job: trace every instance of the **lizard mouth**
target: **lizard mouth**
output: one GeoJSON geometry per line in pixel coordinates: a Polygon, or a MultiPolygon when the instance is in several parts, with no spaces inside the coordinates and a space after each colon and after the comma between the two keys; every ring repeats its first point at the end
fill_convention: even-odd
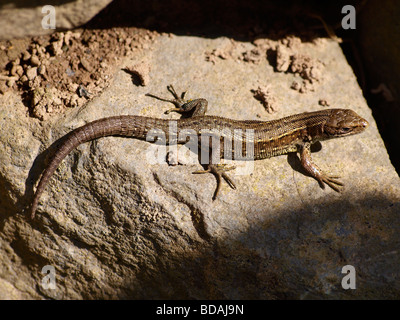
{"type": "Polygon", "coordinates": [[[327,122],[324,127],[324,130],[327,135],[333,137],[338,137],[356,134],[361,132],[365,130],[369,125],[368,121],[361,117],[353,111],[348,109],[339,109],[337,110],[333,110],[333,115],[327,122]]]}
{"type": "Polygon", "coordinates": [[[369,126],[369,124],[367,120],[363,119],[362,118],[361,125],[365,130],[368,126],[369,126]]]}
{"type": "Polygon", "coordinates": [[[353,126],[352,134],[360,133],[361,132],[365,130],[369,125],[368,121],[360,117],[353,126]]]}

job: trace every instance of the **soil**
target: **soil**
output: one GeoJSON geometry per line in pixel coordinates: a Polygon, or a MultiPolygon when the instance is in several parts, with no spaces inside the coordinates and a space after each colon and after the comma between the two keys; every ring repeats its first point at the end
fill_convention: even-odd
{"type": "MultiPolygon", "coordinates": [[[[0,95],[10,90],[17,90],[21,94],[30,116],[44,120],[53,114],[65,112],[66,108],[80,107],[94,97],[100,94],[109,84],[116,68],[120,64],[122,59],[136,50],[146,49],[158,33],[142,29],[134,28],[116,28],[106,29],[80,29],[64,32],[58,32],[48,36],[33,37],[28,39],[7,41],[0,42],[1,53],[0,60],[0,95]]],[[[141,79],[145,77],[139,69],[136,73],[141,79]]]]}
{"type": "MultiPolygon", "coordinates": [[[[64,112],[68,108],[80,107],[101,93],[109,84],[116,69],[121,66],[121,61],[128,55],[132,56],[136,50],[146,50],[157,37],[158,32],[132,27],[114,27],[107,29],[79,29],[72,31],[58,32],[48,36],[34,37],[30,39],[0,42],[3,50],[0,57],[0,95],[12,89],[19,91],[30,116],[43,120],[48,119],[51,115],[64,112]]],[[[245,48],[242,43],[229,38],[223,47],[204,53],[205,63],[217,63],[219,59],[232,59],[247,63],[257,64],[264,59],[269,59],[278,72],[290,72],[299,74],[302,80],[302,84],[294,83],[289,87],[303,93],[314,91],[314,87],[323,77],[323,63],[297,52],[301,41],[298,37],[288,36],[277,43],[267,39],[254,39],[252,49],[245,48]]],[[[134,84],[145,86],[148,82],[148,73],[151,66],[145,61],[122,69],[131,74],[134,84]]],[[[262,83],[260,87],[254,89],[254,97],[262,103],[268,112],[273,112],[278,108],[273,93],[262,83]]]]}

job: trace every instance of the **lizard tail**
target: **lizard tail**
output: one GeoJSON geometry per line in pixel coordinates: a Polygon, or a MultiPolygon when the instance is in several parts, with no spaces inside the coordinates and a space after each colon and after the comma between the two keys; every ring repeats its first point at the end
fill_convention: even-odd
{"type": "Polygon", "coordinates": [[[33,201],[30,208],[30,213],[31,219],[34,219],[36,210],[39,202],[40,197],[44,190],[48,182],[55,171],[58,167],[62,160],[76,147],[80,144],[84,142],[75,131],[71,132],[71,137],[75,136],[74,140],[68,139],[65,140],[51,160],[41,177],[35,193],[33,201]]]}
{"type": "Polygon", "coordinates": [[[119,116],[104,118],[90,122],[85,125],[74,130],[67,135],[59,147],[57,147],[57,150],[41,177],[35,193],[34,198],[29,211],[32,219],[35,217],[35,213],[39,202],[40,197],[51,177],[63,159],[75,148],[81,144],[101,137],[110,136],[117,136],[132,137],[138,139],[145,139],[148,132],[153,128],[159,128],[165,131],[168,128],[166,120],[149,118],[140,116],[119,116]]]}

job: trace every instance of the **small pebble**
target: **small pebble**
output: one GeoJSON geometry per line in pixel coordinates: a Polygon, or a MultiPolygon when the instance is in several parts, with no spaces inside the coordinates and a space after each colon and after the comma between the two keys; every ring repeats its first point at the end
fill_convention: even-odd
{"type": "Polygon", "coordinates": [[[31,58],[31,54],[27,51],[26,50],[23,54],[23,60],[26,61],[30,59],[31,58]]]}
{"type": "Polygon", "coordinates": [[[39,66],[40,62],[39,58],[35,55],[33,55],[30,60],[32,66],[39,66]]]}
{"type": "Polygon", "coordinates": [[[46,67],[43,65],[42,65],[38,67],[38,72],[40,75],[44,75],[46,71],[46,67]]]}
{"type": "Polygon", "coordinates": [[[37,75],[37,67],[33,67],[26,70],[26,75],[28,79],[29,80],[33,80],[37,75]]]}

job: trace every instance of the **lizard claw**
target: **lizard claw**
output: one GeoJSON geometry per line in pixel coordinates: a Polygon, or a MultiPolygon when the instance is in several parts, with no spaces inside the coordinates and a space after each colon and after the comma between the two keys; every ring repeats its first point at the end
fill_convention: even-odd
{"type": "Polygon", "coordinates": [[[216,165],[210,164],[206,170],[201,170],[193,172],[194,174],[213,173],[217,180],[217,187],[215,191],[212,199],[215,200],[217,197],[219,193],[221,185],[222,179],[220,178],[223,178],[228,184],[232,189],[236,189],[235,183],[233,181],[226,173],[226,171],[230,171],[236,168],[237,167],[233,166],[228,167],[227,164],[218,164],[216,165]]]}
{"type": "Polygon", "coordinates": [[[340,178],[337,176],[326,176],[324,175],[318,178],[317,179],[321,187],[324,189],[326,184],[330,187],[335,191],[337,192],[341,192],[340,188],[337,186],[344,186],[344,184],[336,179],[340,178]]]}
{"type": "Polygon", "coordinates": [[[163,113],[166,114],[168,114],[172,112],[181,112],[182,110],[178,108],[172,108],[167,110],[163,113]]]}

